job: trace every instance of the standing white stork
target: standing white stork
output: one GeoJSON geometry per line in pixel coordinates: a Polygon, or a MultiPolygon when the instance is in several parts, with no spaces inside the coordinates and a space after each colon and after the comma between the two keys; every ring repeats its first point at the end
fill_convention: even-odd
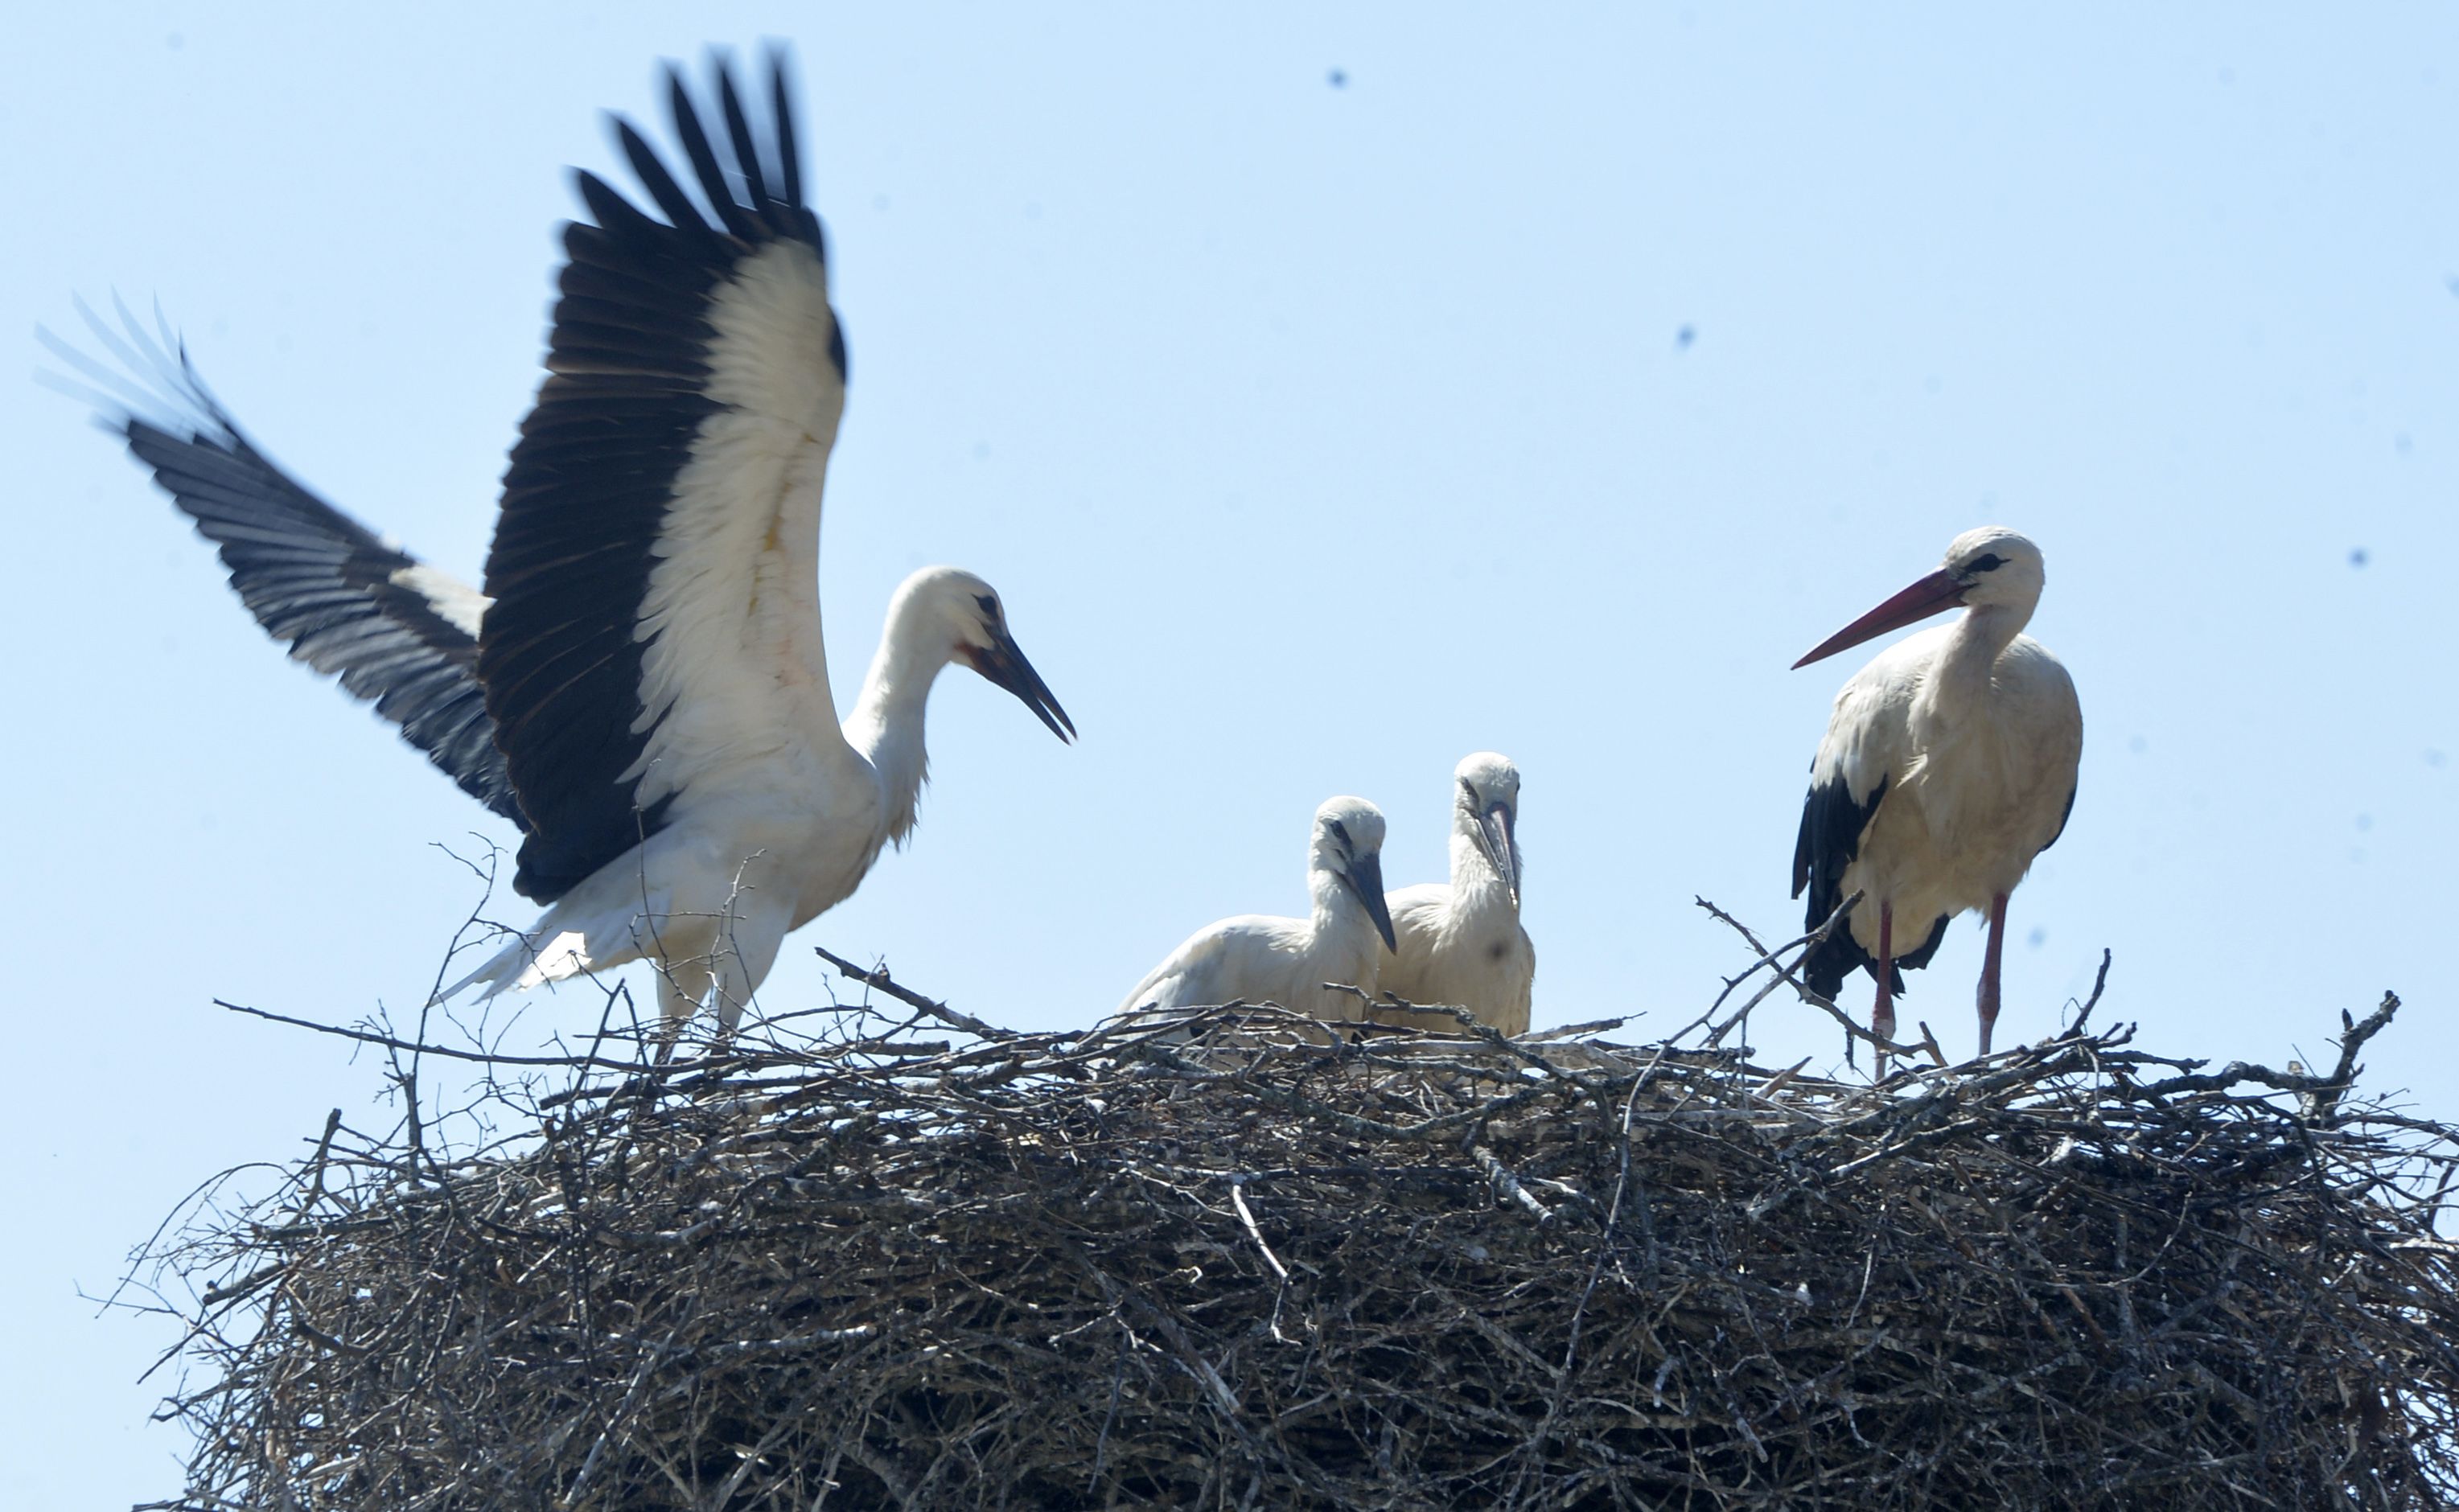
{"type": "Polygon", "coordinates": [[[980,578],[947,567],[917,572],[898,588],[862,693],[840,727],[827,673],[815,580],[822,484],[845,397],[846,347],[828,296],[824,232],[804,196],[783,54],[769,59],[769,120],[756,128],[724,62],[715,65],[714,136],[677,69],[666,72],[673,124],[705,211],[626,120],[616,136],[662,219],[641,212],[589,172],[576,177],[594,221],[569,223],[543,385],[512,454],[483,595],[416,561],[290,480],[249,445],[172,347],[99,331],[124,363],[154,373],[181,420],[167,428],[133,414],[121,423],[132,449],[221,551],[236,589],[267,630],[378,709],[459,785],[524,830],[515,889],[551,906],[535,928],[452,988],[521,986],[651,957],[668,1018],[683,1019],[706,998],[729,1030],[788,933],[852,892],[885,845],[907,837],[925,775],[924,712],[936,672],[958,660],[1024,702],[1063,741],[1074,727],[1010,635],[1000,598],[980,578]]]}
{"type": "Polygon", "coordinates": [[[1380,988],[1414,1005],[1457,1005],[1507,1036],[1525,1033],[1529,1025],[1534,967],[1533,944],[1520,921],[1521,857],[1515,837],[1520,774],[1511,760],[1496,752],[1477,752],[1456,766],[1449,884],[1420,884],[1391,892],[1387,898],[1396,934],[1395,956],[1381,967],[1380,988]]]}
{"type": "Polygon", "coordinates": [[[1959,620],[1907,638],[1876,657],[1840,690],[1814,765],[1794,859],[1794,895],[1808,892],[1807,926],[1814,930],[1857,891],[1864,895],[1847,919],[1803,963],[1808,986],[1833,999],[1850,972],[1867,967],[1876,981],[1873,1031],[1892,1039],[1902,967],[1924,967],[1941,943],[1950,917],[1966,910],[1986,911],[1989,931],[1977,997],[1980,1054],[1988,1054],[1999,1004],[2007,901],[2036,857],[2061,834],[2075,795],[2082,739],[2080,705],[2066,668],[2042,644],[2021,634],[2044,588],[2043,557],[2031,540],[2000,526],[1959,535],[1940,568],[1890,598],[1802,657],[1797,668],[1950,608],[1965,607],[1959,620]]]}
{"type": "Polygon", "coordinates": [[[1380,953],[1394,944],[1393,923],[1384,900],[1379,854],[1387,825],[1379,809],[1363,798],[1340,796],[1327,800],[1315,812],[1310,840],[1308,884],[1312,906],[1307,919],[1246,914],[1220,920],[1190,936],[1139,982],[1121,1006],[1120,1013],[1220,1005],[1235,1001],[1275,1003],[1326,1021],[1356,1021],[1362,1018],[1363,998],[1325,989],[1325,983],[1346,984],[1371,995],[1376,988],[1380,953]]]}

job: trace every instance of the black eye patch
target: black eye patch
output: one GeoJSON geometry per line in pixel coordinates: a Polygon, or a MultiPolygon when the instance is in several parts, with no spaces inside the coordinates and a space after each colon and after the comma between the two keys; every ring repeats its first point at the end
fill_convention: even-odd
{"type": "Polygon", "coordinates": [[[998,604],[995,596],[989,595],[977,596],[977,605],[985,616],[996,620],[998,614],[998,604]]]}
{"type": "Polygon", "coordinates": [[[1335,838],[1345,849],[1351,847],[1352,843],[1345,826],[1341,821],[1335,819],[1329,822],[1329,829],[1335,838]]]}
{"type": "Polygon", "coordinates": [[[1992,571],[2003,565],[2002,559],[1994,554],[1986,554],[1967,564],[1967,572],[1986,572],[1992,571]]]}

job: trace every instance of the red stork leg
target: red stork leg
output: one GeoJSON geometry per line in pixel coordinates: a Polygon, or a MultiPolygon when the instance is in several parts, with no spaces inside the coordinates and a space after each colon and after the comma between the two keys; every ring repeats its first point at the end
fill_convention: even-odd
{"type": "MultiPolygon", "coordinates": [[[[1872,1032],[1881,1040],[1892,1040],[1895,1035],[1896,1021],[1892,1001],[1892,908],[1882,901],[1881,908],[1879,949],[1875,972],[1877,984],[1872,1019],[1872,1032]]],[[[1875,1050],[1874,1060],[1878,1075],[1884,1078],[1888,1057],[1883,1049],[1875,1050]]]]}
{"type": "Polygon", "coordinates": [[[1989,1056],[1993,1030],[2001,1006],[2001,975],[2007,898],[2006,892],[1994,895],[1990,910],[1984,967],[1977,993],[1977,1006],[1979,1024],[1979,1055],[1989,1056]]]}

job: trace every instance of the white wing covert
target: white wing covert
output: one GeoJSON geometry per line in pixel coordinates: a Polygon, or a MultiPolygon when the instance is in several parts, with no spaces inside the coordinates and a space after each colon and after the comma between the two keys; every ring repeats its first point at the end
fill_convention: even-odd
{"type": "Polygon", "coordinates": [[[570,223],[543,384],[512,454],[486,583],[492,598],[477,670],[528,828],[515,886],[530,897],[551,901],[665,826],[671,808],[722,753],[788,749],[814,717],[834,732],[815,597],[821,483],[845,396],[845,345],[828,299],[824,234],[803,193],[782,55],[769,60],[771,112],[766,137],[756,133],[724,62],[714,68],[723,136],[713,136],[678,72],[668,77],[673,124],[707,215],[628,122],[617,121],[619,141],[662,221],[584,171],[577,181],[594,220],[570,223]]]}

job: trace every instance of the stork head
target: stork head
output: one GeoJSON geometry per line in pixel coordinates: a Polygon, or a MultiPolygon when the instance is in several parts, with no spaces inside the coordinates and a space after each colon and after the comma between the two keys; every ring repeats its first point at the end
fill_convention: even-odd
{"type": "Polygon", "coordinates": [[[2028,615],[2038,600],[2045,582],[2044,561],[2039,548],[2027,537],[2007,527],[1991,526],[1964,533],[1950,545],[1941,570],[1965,586],[1960,601],[1966,606],[2017,607],[2028,615]]]}
{"type": "Polygon", "coordinates": [[[1385,898],[1379,854],[1386,831],[1385,818],[1375,805],[1361,798],[1341,795],[1328,800],[1316,809],[1310,853],[1311,872],[1328,876],[1362,907],[1389,950],[1397,951],[1396,935],[1385,898]]]}
{"type": "Polygon", "coordinates": [[[2005,526],[1988,526],[1963,533],[1951,543],[1940,568],[1910,584],[1826,640],[1794,663],[1796,669],[1954,607],[2007,612],[2015,629],[2030,617],[2046,580],[2042,554],[2028,538],[2005,526]]]}
{"type": "Polygon", "coordinates": [[[1516,844],[1516,812],[1521,777],[1515,765],[1502,754],[1488,751],[1466,756],[1456,767],[1455,825],[1457,832],[1470,839],[1503,882],[1516,908],[1520,900],[1521,859],[1516,844]]]}
{"type": "Polygon", "coordinates": [[[891,640],[910,637],[923,655],[937,654],[949,662],[960,662],[1025,704],[1062,741],[1071,741],[1076,733],[1071,721],[1024,655],[1007,626],[1001,598],[985,580],[962,569],[941,566],[923,569],[910,576],[898,589],[890,610],[891,640]]]}

